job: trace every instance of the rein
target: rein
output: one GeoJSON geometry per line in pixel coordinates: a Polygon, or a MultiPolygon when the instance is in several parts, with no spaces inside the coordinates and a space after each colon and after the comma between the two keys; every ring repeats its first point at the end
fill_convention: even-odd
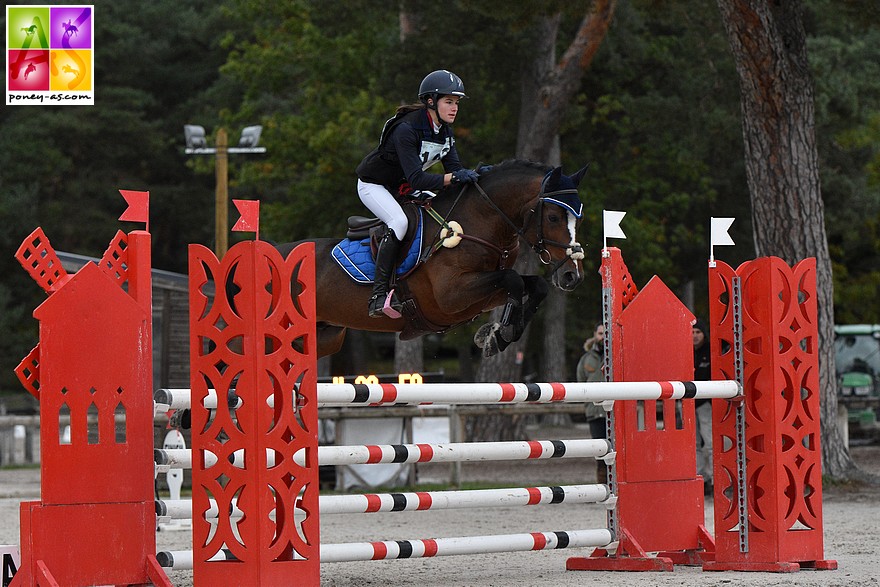
{"type": "MultiPolygon", "coordinates": [[[[564,194],[577,193],[577,189],[568,189],[545,193],[543,182],[539,193],[537,208],[531,210],[522,227],[517,226],[489,196],[478,182],[473,184],[482,197],[508,225],[512,227],[517,236],[529,241],[525,233],[532,217],[538,214],[537,237],[535,244],[529,243],[541,262],[546,265],[550,265],[552,257],[546,245],[556,246],[566,250],[566,256],[553,265],[551,272],[555,273],[568,259],[578,260],[584,258],[582,245],[559,242],[552,240],[546,240],[543,235],[543,216],[541,212],[546,198],[557,195],[564,194]]],[[[515,240],[513,246],[506,248],[502,248],[484,239],[463,233],[456,233],[459,238],[477,243],[499,254],[499,269],[505,269],[507,260],[519,247],[519,237],[515,240]]],[[[423,205],[429,215],[442,227],[451,234],[455,232],[446,219],[433,209],[429,200],[423,205]]],[[[467,189],[466,184],[461,190],[447,213],[448,216],[454,209],[467,189]]],[[[442,246],[442,239],[432,247],[431,255],[442,246]]]]}
{"type": "MultiPolygon", "coordinates": [[[[446,219],[433,209],[429,200],[423,206],[428,213],[440,226],[449,231],[450,235],[456,234],[463,240],[468,240],[481,245],[495,252],[499,255],[499,269],[505,269],[507,261],[512,254],[518,250],[519,246],[519,239],[515,240],[513,246],[506,248],[502,248],[487,240],[465,233],[456,233],[452,226],[446,220],[446,219]]],[[[519,230],[488,197],[483,190],[478,184],[474,184],[488,201],[492,204],[501,216],[511,224],[520,236],[524,236],[523,231],[519,230]]],[[[451,213],[460,200],[465,191],[467,186],[464,185],[446,215],[451,213]]],[[[432,247],[431,255],[443,246],[442,239],[432,247]]]]}

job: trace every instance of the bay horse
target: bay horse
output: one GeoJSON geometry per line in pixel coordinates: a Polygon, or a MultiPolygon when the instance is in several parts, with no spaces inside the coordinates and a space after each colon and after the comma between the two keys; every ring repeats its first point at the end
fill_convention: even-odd
{"type": "MultiPolygon", "coordinates": [[[[563,291],[571,291],[583,281],[583,250],[576,240],[582,206],[576,190],[586,171],[586,166],[571,177],[563,174],[561,169],[522,160],[509,160],[483,171],[477,184],[449,185],[424,203],[423,256],[414,269],[391,285],[404,303],[403,316],[370,318],[367,311],[372,283],[356,283],[330,255],[340,238],[320,238],[275,245],[284,257],[302,242],[315,242],[316,257],[316,296],[319,357],[340,351],[347,329],[381,332],[398,332],[404,341],[431,332],[440,333],[478,318],[481,314],[506,303],[501,320],[481,327],[473,339],[487,357],[502,351],[511,343],[519,339],[549,289],[543,277],[519,274],[511,268],[517,257],[521,239],[535,251],[543,264],[552,265],[552,283],[563,291]]],[[[366,220],[353,216],[348,223],[366,220]]]]}

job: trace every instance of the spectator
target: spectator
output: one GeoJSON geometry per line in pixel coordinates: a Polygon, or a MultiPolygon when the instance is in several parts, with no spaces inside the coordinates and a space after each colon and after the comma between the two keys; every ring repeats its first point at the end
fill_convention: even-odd
{"type": "MultiPolygon", "coordinates": [[[[605,329],[603,323],[599,322],[595,327],[592,337],[586,340],[584,344],[584,353],[577,364],[576,373],[576,380],[580,382],[597,382],[606,381],[603,368],[605,347],[604,342],[605,329]]],[[[591,437],[595,439],[606,439],[606,415],[604,409],[598,404],[586,403],[586,419],[589,425],[591,437]]],[[[597,483],[607,483],[607,468],[603,461],[597,460],[597,483]]]]}
{"type": "MultiPolygon", "coordinates": [[[[699,399],[695,401],[696,421],[697,473],[703,477],[704,483],[704,495],[711,495],[713,490],[712,439],[712,399],[699,399]]],[[[709,337],[709,333],[705,323],[698,319],[694,324],[692,329],[694,352],[694,381],[702,381],[711,380],[711,359],[709,337]]]]}

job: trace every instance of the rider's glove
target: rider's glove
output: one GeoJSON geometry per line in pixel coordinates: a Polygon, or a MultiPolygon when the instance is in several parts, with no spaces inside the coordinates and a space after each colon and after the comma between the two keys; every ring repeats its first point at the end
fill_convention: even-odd
{"type": "Polygon", "coordinates": [[[479,177],[478,173],[476,171],[468,169],[462,169],[452,172],[451,184],[462,183],[474,183],[478,181],[479,177]]]}

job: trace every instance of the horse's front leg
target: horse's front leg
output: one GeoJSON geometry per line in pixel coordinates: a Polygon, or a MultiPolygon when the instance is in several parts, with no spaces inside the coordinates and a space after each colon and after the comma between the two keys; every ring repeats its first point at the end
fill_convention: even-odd
{"type": "Polygon", "coordinates": [[[543,277],[532,275],[522,277],[525,289],[525,296],[523,312],[523,330],[534,316],[539,306],[547,296],[549,292],[549,286],[543,277]]]}
{"type": "Polygon", "coordinates": [[[507,270],[502,273],[497,283],[498,288],[506,291],[507,297],[500,320],[485,325],[479,329],[474,338],[476,345],[483,349],[483,357],[490,357],[506,349],[509,344],[519,339],[524,331],[525,324],[524,319],[524,305],[529,289],[523,277],[514,271],[507,270]]]}
{"type": "Polygon", "coordinates": [[[484,357],[489,357],[503,351],[512,343],[519,340],[525,331],[528,324],[534,316],[539,306],[548,294],[549,288],[546,282],[539,276],[522,276],[515,274],[517,278],[509,277],[506,281],[507,289],[509,294],[500,321],[484,325],[480,328],[475,336],[475,342],[483,351],[484,357]]]}
{"type": "Polygon", "coordinates": [[[500,338],[498,342],[499,352],[505,350],[510,343],[517,341],[522,337],[528,324],[534,316],[540,304],[548,294],[549,288],[545,280],[537,276],[521,276],[523,287],[522,295],[516,296],[511,295],[504,309],[500,323],[501,327],[499,331],[500,338]]]}
{"type": "Polygon", "coordinates": [[[501,314],[501,320],[483,326],[474,337],[474,342],[483,350],[483,357],[490,357],[503,351],[512,343],[520,339],[525,331],[527,325],[534,315],[540,304],[546,296],[549,289],[542,278],[532,275],[523,276],[513,271],[508,271],[497,285],[507,290],[507,301],[501,314]]]}

